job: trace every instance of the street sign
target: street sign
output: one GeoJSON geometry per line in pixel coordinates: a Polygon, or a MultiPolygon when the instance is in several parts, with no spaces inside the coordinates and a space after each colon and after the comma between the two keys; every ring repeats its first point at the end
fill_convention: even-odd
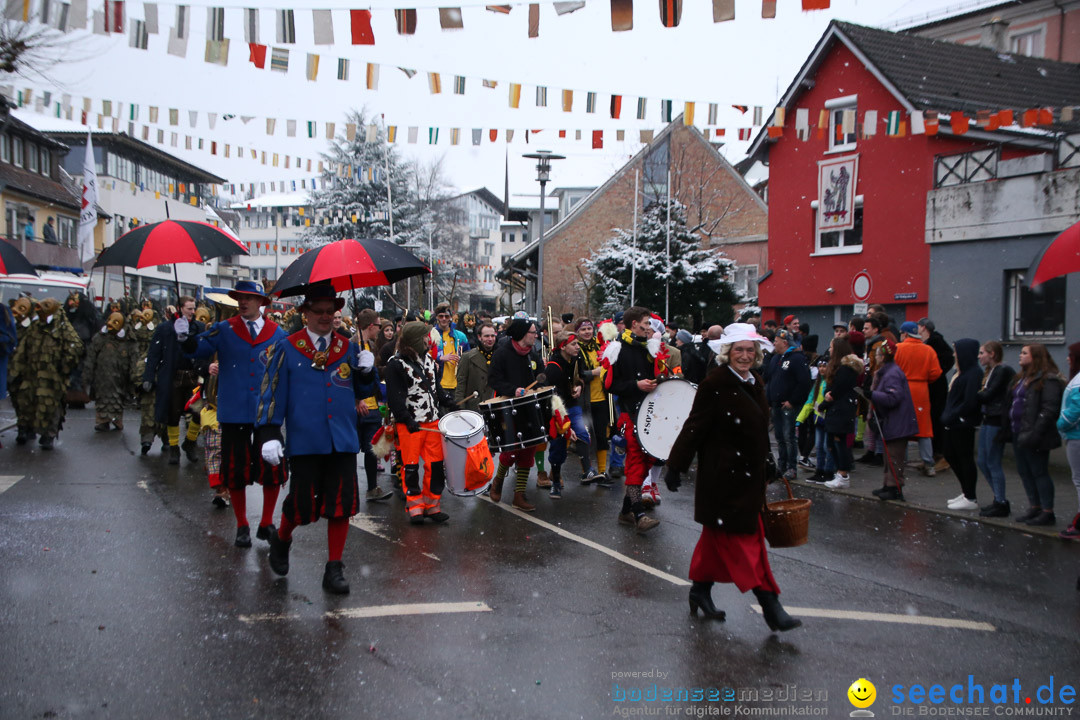
{"type": "Polygon", "coordinates": [[[872,287],[872,281],[870,275],[865,271],[861,271],[854,276],[852,283],[852,296],[859,302],[863,302],[867,301],[871,293],[872,287]]]}
{"type": "Polygon", "coordinates": [[[864,302],[855,303],[853,309],[854,314],[864,316],[868,314],[869,304],[864,302]]]}

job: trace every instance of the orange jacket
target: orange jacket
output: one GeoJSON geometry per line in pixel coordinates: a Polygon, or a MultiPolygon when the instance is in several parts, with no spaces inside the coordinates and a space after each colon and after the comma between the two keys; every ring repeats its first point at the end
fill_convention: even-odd
{"type": "Polygon", "coordinates": [[[918,438],[928,438],[933,437],[932,423],[930,413],[929,383],[935,381],[943,374],[934,350],[918,338],[909,336],[898,344],[895,353],[895,361],[907,378],[916,412],[919,429],[918,438]]]}

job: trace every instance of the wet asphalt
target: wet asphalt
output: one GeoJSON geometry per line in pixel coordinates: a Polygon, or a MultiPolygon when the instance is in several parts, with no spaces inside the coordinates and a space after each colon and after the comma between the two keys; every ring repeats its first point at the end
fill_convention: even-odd
{"type": "MultiPolygon", "coordinates": [[[[713,588],[715,603],[728,612],[724,624],[690,617],[683,583],[700,528],[692,520],[692,481],[677,494],[663,491],[659,527],[643,537],[616,522],[623,490],[580,486],[576,459],[568,462],[565,497],[555,501],[529,487],[536,518],[672,577],[659,576],[516,516],[484,498],[443,497],[448,524],[410,527],[400,499],[364,505],[343,556],[352,594],[332,597],[321,589],[327,537],[322,523],[295,532],[289,576],[280,579],[268,569],[265,542],[238,550],[232,511],[212,508],[203,463],[170,466],[158,449],[140,457],[135,412],[128,412],[126,432],[93,433],[92,410],[72,411],[56,451],[15,446],[13,430],[0,436],[0,581],[0,718],[286,718],[593,718],[653,714],[696,717],[795,706],[833,717],[848,716],[847,686],[862,676],[877,685],[877,717],[899,715],[891,700],[893,685],[968,683],[1020,683],[1026,696],[1047,682],[1080,684],[1080,544],[802,486],[795,492],[813,500],[808,545],[769,552],[787,607],[964,621],[972,627],[945,627],[846,617],[804,617],[804,627],[782,635],[769,632],[752,598],[727,585],[713,588]],[[415,603],[463,603],[483,611],[355,618],[356,609],[415,603]],[[742,701],[651,701],[653,683],[659,688],[733,688],[742,701]],[[774,698],[809,692],[811,701],[763,700],[771,691],[774,698]],[[647,698],[633,703],[635,688],[647,698]]],[[[261,498],[256,488],[249,490],[248,513],[254,526],[261,498]]]]}

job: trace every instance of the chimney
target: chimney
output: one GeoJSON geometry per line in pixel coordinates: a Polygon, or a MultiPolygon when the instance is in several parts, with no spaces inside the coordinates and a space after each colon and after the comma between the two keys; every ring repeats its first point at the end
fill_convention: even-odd
{"type": "Polygon", "coordinates": [[[1008,36],[1007,31],[1009,26],[1007,22],[1003,20],[999,17],[995,16],[989,21],[985,23],[981,26],[981,34],[980,45],[1001,52],[1009,52],[1008,36]]]}

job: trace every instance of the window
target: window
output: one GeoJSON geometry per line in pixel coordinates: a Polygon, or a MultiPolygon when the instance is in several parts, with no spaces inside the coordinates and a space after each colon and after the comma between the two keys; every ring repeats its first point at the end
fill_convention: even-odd
{"type": "Polygon", "coordinates": [[[667,193],[667,175],[669,168],[669,147],[666,137],[664,141],[654,146],[644,160],[643,185],[642,189],[646,202],[658,202],[665,198],[667,193]]]}
{"type": "Polygon", "coordinates": [[[40,159],[37,146],[33,144],[28,144],[27,148],[28,154],[28,169],[32,172],[38,172],[40,167],[39,162],[40,159]]]}
{"type": "Polygon", "coordinates": [[[829,111],[829,152],[840,152],[854,150],[857,144],[857,96],[853,95],[827,100],[824,108],[829,111]],[[852,113],[855,120],[851,125],[851,133],[842,133],[844,115],[846,111],[852,113]]]}
{"type": "Polygon", "coordinates": [[[818,204],[815,200],[811,205],[814,210],[813,220],[815,228],[816,240],[815,254],[836,254],[860,252],[862,247],[863,201],[862,196],[856,196],[855,201],[854,230],[820,232],[816,231],[817,223],[816,213],[818,204]]]}
{"type": "Polygon", "coordinates": [[[758,267],[755,265],[737,267],[734,273],[733,282],[735,290],[742,297],[748,299],[756,298],[758,294],[757,285],[758,267]]]}
{"type": "Polygon", "coordinates": [[[12,161],[15,166],[22,168],[25,162],[24,153],[24,147],[22,138],[14,137],[12,140],[12,161]]]}
{"type": "Polygon", "coordinates": [[[1041,29],[1018,33],[1009,37],[1010,49],[1010,53],[1033,57],[1041,57],[1044,55],[1041,29]]]}
{"type": "Polygon", "coordinates": [[[1016,340],[1047,341],[1064,340],[1066,277],[1060,277],[1047,281],[1034,290],[1028,287],[1026,280],[1026,270],[1014,270],[1007,273],[1008,288],[1007,315],[1007,332],[1009,339],[1016,340]]]}
{"type": "Polygon", "coordinates": [[[58,241],[61,246],[71,247],[75,247],[77,242],[76,223],[75,219],[62,216],[57,217],[58,225],[58,241]]]}
{"type": "Polygon", "coordinates": [[[39,148],[40,169],[40,173],[45,176],[51,176],[51,154],[49,150],[45,148],[39,148]]]}
{"type": "Polygon", "coordinates": [[[11,162],[11,138],[5,134],[0,136],[0,161],[7,163],[11,162]]]}

